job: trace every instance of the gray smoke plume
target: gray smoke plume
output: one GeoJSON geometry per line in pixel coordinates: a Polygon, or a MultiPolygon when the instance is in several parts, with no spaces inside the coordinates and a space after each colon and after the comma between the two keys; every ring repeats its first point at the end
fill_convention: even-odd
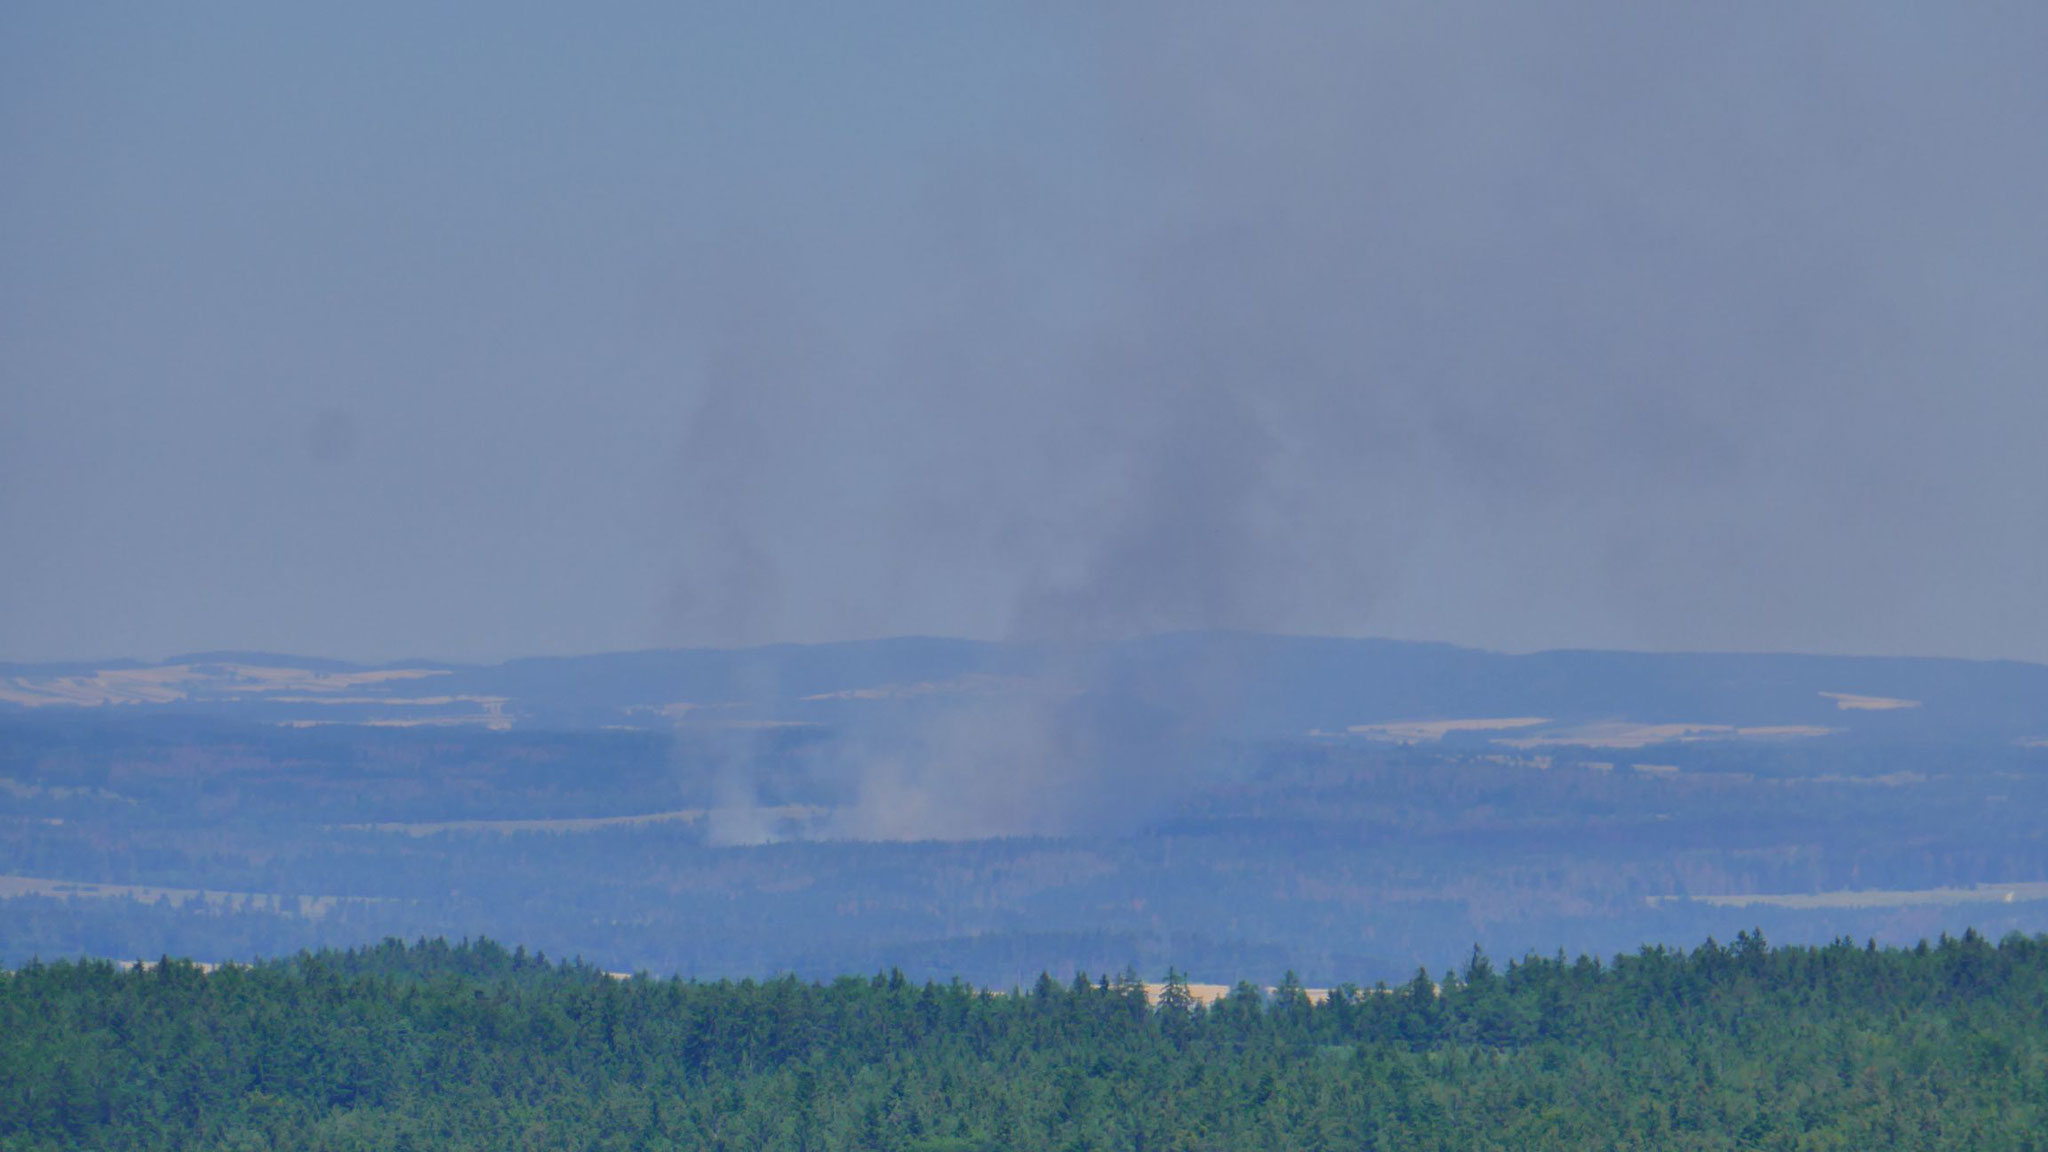
{"type": "Polygon", "coordinates": [[[852,744],[872,767],[847,835],[909,836],[1064,830],[1128,795],[1162,791],[1213,742],[1232,695],[1228,668],[1193,660],[1186,684],[1117,685],[1107,643],[1155,633],[1223,629],[1402,633],[1490,642],[1841,649],[1857,618],[1864,648],[1932,650],[1993,623],[1941,589],[1956,556],[1995,555],[1999,572],[2043,571],[2046,476],[2017,441],[2048,423],[2036,370],[2048,361],[2048,233],[2034,204],[2048,167],[2031,141],[2048,103],[2036,64],[2046,23],[2034,9],[1937,17],[1903,5],[1812,6],[1760,14],[1618,5],[1300,5],[1127,8],[1091,27],[1093,122],[1054,125],[1023,161],[999,148],[967,149],[924,172],[929,211],[890,225],[893,294],[869,300],[861,278],[802,259],[772,261],[787,311],[719,326],[739,355],[714,354],[690,448],[701,616],[751,638],[829,634],[914,601],[919,620],[1042,646],[1047,680],[1029,693],[966,700],[895,749],[852,744]]]}
{"type": "MultiPolygon", "coordinates": [[[[929,634],[1018,639],[1041,650],[1041,682],[1007,700],[967,691],[913,732],[853,730],[844,745],[874,798],[857,824],[885,835],[1079,826],[1189,770],[1230,726],[1232,663],[1216,645],[1154,674],[1115,653],[1131,636],[1233,628],[1436,639],[1493,647],[1708,648],[2048,658],[2048,452],[2048,225],[2039,207],[2048,178],[2048,6],[1856,2],[1765,6],[1289,0],[1271,3],[648,5],[598,18],[578,9],[269,5],[236,14],[121,3],[9,6],[0,40],[0,540],[0,649],[16,659],[251,646],[381,660],[929,634]]],[[[735,768],[733,807],[764,793],[735,768]]]]}
{"type": "Polygon", "coordinates": [[[548,6],[403,14],[359,5],[220,13],[122,3],[12,7],[0,43],[0,344],[0,537],[10,541],[0,644],[15,659],[259,646],[384,660],[914,634],[1080,639],[1223,626],[1440,639],[1497,648],[1650,646],[2048,658],[2047,578],[2048,228],[2038,207],[2048,176],[2048,8],[1819,2],[1760,10],[1597,1],[1273,4],[644,6],[604,18],[548,6]]]}

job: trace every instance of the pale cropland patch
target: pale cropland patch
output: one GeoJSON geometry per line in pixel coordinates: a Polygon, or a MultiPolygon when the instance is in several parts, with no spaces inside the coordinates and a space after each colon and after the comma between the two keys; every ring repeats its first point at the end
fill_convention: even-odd
{"type": "Polygon", "coordinates": [[[1448,733],[1460,732],[1508,730],[1531,727],[1550,722],[1546,717],[1509,717],[1505,718],[1471,718],[1403,721],[1391,723],[1349,726],[1346,730],[1349,734],[1376,740],[1410,743],[1441,741],[1448,733]]]}
{"type": "Polygon", "coordinates": [[[199,695],[214,698],[286,691],[329,693],[389,682],[447,675],[449,670],[413,668],[337,672],[231,663],[191,663],[132,669],[103,669],[87,675],[38,677],[18,676],[0,680],[0,700],[29,707],[60,705],[92,707],[121,704],[172,703],[199,695]]]}
{"type": "MultiPolygon", "coordinates": [[[[1207,983],[1188,983],[1186,987],[1193,1002],[1199,1006],[1210,1006],[1228,997],[1235,989],[1236,985],[1207,983]]],[[[1164,983],[1146,982],[1144,986],[1149,1002],[1155,1006],[1159,1004],[1166,988],[1164,983]]],[[[1321,1003],[1328,998],[1330,990],[1326,988],[1304,988],[1304,992],[1312,1003],[1321,1003]]],[[[1269,997],[1277,990],[1269,985],[1261,990],[1269,997]]]]}
{"type": "Polygon", "coordinates": [[[900,699],[908,697],[978,693],[991,693],[1032,687],[1032,682],[1021,678],[978,674],[970,674],[947,680],[886,684],[862,688],[831,691],[801,697],[806,702],[900,699]]]}
{"type": "MultiPolygon", "coordinates": [[[[571,833],[666,823],[694,824],[719,814],[720,809],[692,808],[653,813],[602,817],[523,819],[488,819],[423,822],[382,822],[339,825],[342,830],[389,832],[418,837],[448,832],[485,832],[503,834],[522,832],[571,833]]],[[[826,813],[827,809],[815,806],[787,805],[748,810],[771,820],[810,821],[826,813]]]]}
{"type": "MultiPolygon", "coordinates": [[[[112,961],[118,969],[125,971],[138,970],[148,972],[158,967],[160,962],[155,961],[128,959],[117,959],[112,961]]],[[[184,961],[200,972],[210,974],[222,968],[224,965],[212,962],[194,961],[184,961]]],[[[225,966],[233,967],[231,963],[225,966]]]]}
{"type": "Polygon", "coordinates": [[[1836,729],[1808,725],[1740,726],[1717,724],[1646,724],[1619,721],[1592,724],[1562,731],[1512,738],[1496,738],[1495,743],[1518,748],[1565,746],[1634,749],[1658,744],[1710,740],[1761,740],[1810,738],[1832,734],[1836,729]]]}
{"type": "Polygon", "coordinates": [[[2048,882],[2021,882],[2001,884],[1981,884],[1965,888],[1940,888],[1916,890],[1858,890],[1795,894],[1744,894],[1649,897],[1648,902],[1653,905],[1687,900],[1722,907],[1766,906],[1793,909],[1839,909],[1895,907],[1915,905],[1952,905],[1972,903],[2013,903],[2023,901],[2048,900],[2048,882]]]}
{"type": "Polygon", "coordinates": [[[0,899],[28,896],[95,899],[130,899],[146,903],[164,902],[181,907],[197,901],[209,907],[226,910],[279,912],[318,919],[342,902],[383,903],[386,898],[323,895],[301,896],[235,891],[207,890],[147,885],[96,883],[0,874],[0,899]]]}
{"type": "Polygon", "coordinates": [[[299,703],[321,705],[367,705],[409,707],[426,707],[447,706],[459,703],[474,703],[501,710],[508,701],[508,697],[463,694],[455,695],[407,697],[362,696],[278,696],[268,698],[277,703],[299,703]]]}
{"type": "Polygon", "coordinates": [[[1839,710],[1881,711],[1916,708],[1921,706],[1921,701],[1915,700],[1823,691],[1819,695],[1834,700],[1839,710]]]}
{"type": "Polygon", "coordinates": [[[133,798],[98,787],[49,786],[36,784],[28,784],[9,777],[0,777],[0,791],[16,799],[34,799],[45,798],[58,801],[76,798],[91,799],[131,804],[136,803],[133,798]]]}
{"type": "Polygon", "coordinates": [[[453,727],[471,725],[480,726],[492,731],[509,731],[513,725],[512,719],[504,713],[508,698],[500,696],[452,695],[423,697],[364,697],[279,696],[268,698],[277,703],[328,705],[369,705],[405,708],[448,707],[461,704],[476,704],[479,710],[472,713],[432,716],[387,716],[348,720],[337,720],[322,718],[301,718],[276,722],[282,727],[297,728],[344,725],[368,727],[453,727]]]}

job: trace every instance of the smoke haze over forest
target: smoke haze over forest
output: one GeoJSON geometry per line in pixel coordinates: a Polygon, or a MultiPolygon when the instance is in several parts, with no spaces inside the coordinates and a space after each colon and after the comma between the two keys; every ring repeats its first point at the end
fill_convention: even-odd
{"type": "Polygon", "coordinates": [[[613,7],[600,12],[373,4],[322,12],[249,5],[12,8],[0,24],[0,497],[0,658],[67,659],[242,646],[357,658],[449,658],[933,633],[1072,645],[1168,630],[1230,628],[1425,638],[1516,650],[1555,646],[1806,650],[2048,659],[2048,453],[2048,223],[2045,219],[2048,17],[2037,5],[1826,4],[1772,9],[1302,3],[1289,5],[613,7]]]}

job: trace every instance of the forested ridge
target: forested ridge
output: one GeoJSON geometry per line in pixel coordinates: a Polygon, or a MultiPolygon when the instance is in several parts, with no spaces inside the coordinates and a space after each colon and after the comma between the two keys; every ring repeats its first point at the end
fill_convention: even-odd
{"type": "Polygon", "coordinates": [[[825,983],[627,979],[489,943],[403,942],[210,971],[174,959],[126,969],[104,962],[32,964],[0,977],[0,1149],[109,1148],[1306,1149],[1327,1148],[2048,1148],[2048,937],[2009,936],[1996,945],[1973,933],[1910,949],[1770,947],[1757,934],[1689,951],[1649,948],[1610,960],[1529,957],[1498,968],[1476,951],[1461,970],[1387,989],[1339,988],[1318,1002],[1290,978],[1268,993],[1246,984],[1210,1008],[1193,1004],[1177,974],[1151,1003],[1138,977],[1053,979],[1010,994],[884,975],[825,983]]]}
{"type": "Polygon", "coordinates": [[[821,980],[900,964],[909,976],[1008,987],[1050,972],[1185,969],[1269,981],[1291,966],[1310,983],[1398,981],[1477,941],[1495,955],[1633,951],[1642,940],[1694,942],[1761,926],[1774,940],[1815,945],[1839,936],[1897,944],[1973,927],[1993,938],[2048,928],[2048,746],[1834,738],[1803,743],[1679,741],[1631,752],[1594,748],[1503,749],[1485,733],[1414,745],[1332,736],[1232,742],[1213,759],[1129,800],[1136,828],[1091,826],[1072,835],[899,842],[804,837],[800,829],[754,826],[736,843],[721,840],[708,813],[743,758],[758,802],[779,811],[842,812],[859,802],[836,742],[866,729],[803,724],[749,728],[737,751],[716,733],[489,731],[328,726],[298,729],[183,717],[0,714],[0,965],[53,956],[280,956],[397,938],[487,936],[627,970],[821,980]],[[1805,906],[1713,904],[1722,896],[1822,898],[1805,906]],[[695,818],[578,827],[577,820],[695,812],[695,818]]]}

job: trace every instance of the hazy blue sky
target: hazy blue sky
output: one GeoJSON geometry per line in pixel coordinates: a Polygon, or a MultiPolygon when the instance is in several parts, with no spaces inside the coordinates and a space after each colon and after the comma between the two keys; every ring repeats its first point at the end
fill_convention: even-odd
{"type": "Polygon", "coordinates": [[[1236,627],[1443,639],[1492,647],[1609,646],[2048,656],[2048,5],[1792,4],[821,5],[10,4],[0,21],[0,658],[48,659],[250,646],[361,658],[515,654],[921,633],[1072,639],[1171,628],[1236,627]]]}

